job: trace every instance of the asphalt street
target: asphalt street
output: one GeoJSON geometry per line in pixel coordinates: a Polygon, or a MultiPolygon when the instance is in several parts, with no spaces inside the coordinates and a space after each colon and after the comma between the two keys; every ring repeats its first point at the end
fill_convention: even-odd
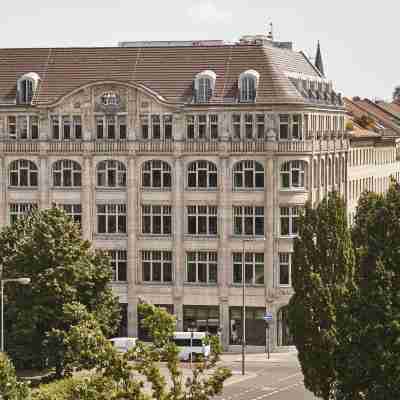
{"type": "Polygon", "coordinates": [[[226,384],[222,395],[214,398],[217,400],[261,400],[265,399],[272,400],[318,400],[315,396],[305,389],[303,383],[303,376],[295,352],[281,353],[271,354],[270,360],[267,359],[265,354],[251,354],[247,355],[246,364],[246,372],[245,376],[241,375],[241,355],[235,354],[227,354],[222,356],[223,363],[233,371],[233,375],[226,384]]]}

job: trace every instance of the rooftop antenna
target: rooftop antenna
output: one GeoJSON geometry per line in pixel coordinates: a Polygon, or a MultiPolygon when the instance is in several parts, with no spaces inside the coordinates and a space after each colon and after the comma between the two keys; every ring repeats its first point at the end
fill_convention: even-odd
{"type": "Polygon", "coordinates": [[[267,38],[272,41],[273,41],[273,25],[272,21],[269,25],[269,31],[267,35],[267,38]]]}

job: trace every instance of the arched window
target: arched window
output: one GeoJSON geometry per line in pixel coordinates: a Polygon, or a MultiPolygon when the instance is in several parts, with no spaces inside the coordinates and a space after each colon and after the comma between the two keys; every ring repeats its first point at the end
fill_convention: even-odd
{"type": "Polygon", "coordinates": [[[240,75],[238,84],[240,93],[240,102],[254,102],[256,98],[256,93],[260,76],[258,72],[254,70],[249,70],[244,72],[240,75]]]}
{"type": "Polygon", "coordinates": [[[216,76],[215,72],[208,70],[203,71],[196,75],[194,83],[195,93],[195,98],[197,103],[205,103],[209,102],[209,101],[212,96],[215,86],[216,76]]]}
{"type": "Polygon", "coordinates": [[[247,189],[264,188],[264,168],[262,164],[256,161],[250,160],[245,160],[235,164],[233,171],[233,185],[235,189],[247,189]]]}
{"type": "Polygon", "coordinates": [[[189,188],[217,188],[217,168],[215,164],[211,162],[204,160],[201,160],[190,163],[188,167],[187,184],[189,188]]]}
{"type": "Polygon", "coordinates": [[[53,187],[81,187],[81,167],[78,162],[71,160],[59,160],[53,164],[53,187]]]}
{"type": "Polygon", "coordinates": [[[17,99],[18,102],[24,104],[30,104],[32,101],[34,93],[36,90],[40,80],[40,78],[38,74],[34,72],[29,73],[25,74],[18,79],[17,84],[17,90],[18,94],[17,99]]]}
{"type": "Polygon", "coordinates": [[[36,165],[32,161],[23,159],[19,159],[12,162],[9,167],[10,181],[10,186],[21,187],[38,187],[38,169],[36,165]]]}
{"type": "Polygon", "coordinates": [[[97,187],[126,187],[126,169],[125,165],[121,162],[116,160],[105,160],[98,163],[97,168],[97,187]]]}
{"type": "Polygon", "coordinates": [[[306,162],[299,160],[294,160],[290,161],[284,163],[281,168],[280,174],[281,178],[281,188],[288,189],[305,189],[305,168],[306,162]]]}
{"type": "Polygon", "coordinates": [[[287,306],[283,306],[278,312],[277,317],[277,346],[292,346],[293,344],[293,339],[290,333],[288,323],[288,310],[287,306]]]}
{"type": "Polygon", "coordinates": [[[159,160],[149,160],[144,163],[142,169],[142,188],[155,188],[160,189],[171,188],[171,169],[170,165],[166,162],[159,160]]]}

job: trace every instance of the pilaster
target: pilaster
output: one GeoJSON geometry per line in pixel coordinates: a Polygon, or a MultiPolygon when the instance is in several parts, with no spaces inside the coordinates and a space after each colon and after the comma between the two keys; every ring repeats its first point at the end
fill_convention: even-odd
{"type": "Polygon", "coordinates": [[[85,155],[83,159],[82,180],[81,194],[82,214],[82,234],[84,239],[88,240],[92,240],[92,231],[93,223],[95,226],[95,221],[92,221],[93,208],[96,204],[92,204],[92,160],[89,155],[85,155]]]}
{"type": "Polygon", "coordinates": [[[52,173],[48,158],[46,155],[41,155],[39,159],[39,181],[40,203],[40,208],[45,209],[50,207],[49,198],[49,183],[50,185],[49,178],[52,173]]]}

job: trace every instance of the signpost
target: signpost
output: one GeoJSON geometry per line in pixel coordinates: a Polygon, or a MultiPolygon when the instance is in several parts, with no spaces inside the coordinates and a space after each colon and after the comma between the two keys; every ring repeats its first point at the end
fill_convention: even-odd
{"type": "Polygon", "coordinates": [[[267,359],[270,359],[270,322],[272,322],[273,317],[271,312],[266,312],[263,318],[266,323],[266,347],[267,359]]]}

